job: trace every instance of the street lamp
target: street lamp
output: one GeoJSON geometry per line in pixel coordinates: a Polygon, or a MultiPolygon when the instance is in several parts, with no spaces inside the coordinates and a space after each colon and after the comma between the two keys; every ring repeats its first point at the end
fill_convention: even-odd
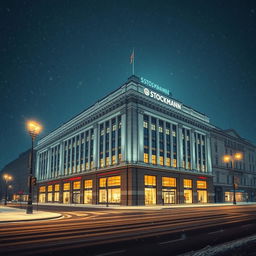
{"type": "Polygon", "coordinates": [[[38,123],[34,121],[28,121],[26,124],[28,133],[31,137],[32,141],[31,153],[30,162],[29,174],[28,181],[28,201],[26,213],[28,214],[32,214],[33,213],[32,196],[32,188],[33,162],[33,155],[34,145],[34,141],[37,135],[41,132],[42,128],[42,126],[38,123]]]}
{"type": "MultiPolygon", "coordinates": [[[[226,164],[227,163],[231,162],[232,164],[232,168],[236,167],[235,166],[234,164],[236,160],[237,161],[238,161],[242,160],[243,156],[242,153],[241,153],[238,152],[233,155],[225,155],[223,156],[223,160],[226,164]]],[[[235,206],[236,202],[236,191],[235,174],[235,170],[233,170],[233,175],[232,179],[233,185],[233,203],[235,206]]]]}
{"type": "Polygon", "coordinates": [[[5,181],[6,188],[5,195],[5,200],[4,205],[7,205],[7,201],[8,187],[8,182],[12,180],[14,178],[12,176],[8,174],[4,174],[3,177],[3,178],[5,181]]]}

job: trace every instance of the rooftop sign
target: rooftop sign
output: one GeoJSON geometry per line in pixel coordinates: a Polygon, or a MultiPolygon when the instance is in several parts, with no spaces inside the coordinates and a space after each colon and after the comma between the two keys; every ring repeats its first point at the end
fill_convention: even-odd
{"type": "Polygon", "coordinates": [[[181,110],[182,106],[182,104],[175,101],[171,99],[165,97],[153,91],[148,89],[149,88],[144,88],[144,94],[149,97],[153,98],[164,103],[173,107],[181,110]]]}
{"type": "Polygon", "coordinates": [[[164,93],[168,95],[170,95],[170,93],[169,89],[164,88],[160,86],[159,85],[152,82],[142,77],[140,77],[140,82],[152,88],[164,93]]]}

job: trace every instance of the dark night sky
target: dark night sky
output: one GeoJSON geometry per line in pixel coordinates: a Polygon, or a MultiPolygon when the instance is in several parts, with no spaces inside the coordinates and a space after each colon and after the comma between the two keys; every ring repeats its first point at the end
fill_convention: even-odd
{"type": "Polygon", "coordinates": [[[224,129],[233,128],[242,136],[255,143],[256,122],[255,118],[256,108],[255,98],[256,94],[256,5],[255,1],[145,1],[139,0],[131,1],[79,1],[55,0],[15,1],[9,0],[0,2],[0,146],[0,169],[19,154],[30,147],[30,139],[25,129],[25,121],[30,118],[34,118],[43,124],[44,130],[40,137],[45,135],[93,103],[121,85],[132,74],[129,59],[132,48],[135,47],[135,73],[170,89],[174,97],[197,110],[208,115],[212,123],[224,129]]]}

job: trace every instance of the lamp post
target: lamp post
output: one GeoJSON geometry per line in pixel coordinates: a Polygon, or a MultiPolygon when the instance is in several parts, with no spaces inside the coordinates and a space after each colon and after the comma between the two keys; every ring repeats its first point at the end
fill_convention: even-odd
{"type": "MultiPolygon", "coordinates": [[[[224,155],[223,160],[226,164],[227,163],[231,162],[232,164],[232,165],[233,170],[235,166],[235,164],[234,166],[235,161],[239,161],[242,160],[243,156],[242,153],[238,153],[238,152],[233,155],[224,155]]],[[[235,206],[236,202],[236,191],[235,174],[235,170],[234,170],[233,171],[232,181],[233,183],[233,203],[235,206]]]]}
{"type": "Polygon", "coordinates": [[[14,178],[12,176],[8,174],[4,174],[3,177],[3,178],[5,181],[6,188],[5,195],[5,200],[4,205],[7,205],[7,201],[8,187],[8,182],[12,180],[14,178]]]}
{"type": "Polygon", "coordinates": [[[28,179],[28,201],[26,213],[28,214],[32,214],[33,213],[32,196],[32,188],[33,162],[33,155],[34,145],[34,141],[37,135],[41,132],[42,128],[42,126],[38,123],[34,121],[28,121],[27,124],[27,130],[30,136],[31,136],[32,142],[31,150],[30,165],[28,179]]]}

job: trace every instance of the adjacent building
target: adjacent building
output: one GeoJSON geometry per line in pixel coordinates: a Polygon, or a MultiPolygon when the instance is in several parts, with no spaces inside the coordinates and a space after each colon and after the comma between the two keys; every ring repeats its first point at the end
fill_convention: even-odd
{"type": "Polygon", "coordinates": [[[235,183],[236,201],[241,202],[252,201],[256,201],[256,147],[246,140],[240,137],[238,133],[232,129],[228,130],[222,130],[217,128],[212,130],[211,135],[211,142],[212,162],[214,177],[215,201],[218,202],[233,202],[233,183],[235,183]],[[226,163],[223,162],[223,155],[233,155],[236,153],[242,153],[242,159],[238,161],[226,163]]]}
{"type": "Polygon", "coordinates": [[[210,140],[211,130],[215,128],[209,121],[207,116],[191,108],[172,98],[168,90],[143,78],[132,76],[122,86],[46,136],[37,142],[36,173],[38,184],[38,197],[40,202],[80,203],[91,204],[144,205],[190,203],[205,203],[214,201],[214,195],[211,148],[210,140]]]}
{"type": "Polygon", "coordinates": [[[6,191],[6,183],[5,183],[2,175],[7,174],[12,176],[12,180],[7,184],[8,185],[7,192],[7,199],[9,200],[26,201],[28,196],[28,173],[30,154],[30,150],[27,150],[19,155],[18,157],[6,165],[1,171],[1,178],[0,195],[2,199],[5,198],[6,191]]]}

